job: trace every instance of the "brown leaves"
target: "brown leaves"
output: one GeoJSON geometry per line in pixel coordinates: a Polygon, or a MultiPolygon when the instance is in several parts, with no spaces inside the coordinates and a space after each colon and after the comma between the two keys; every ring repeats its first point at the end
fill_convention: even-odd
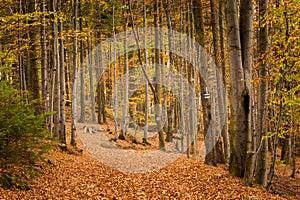
{"type": "Polygon", "coordinates": [[[258,186],[251,188],[242,186],[242,180],[235,178],[226,171],[225,166],[211,167],[203,164],[203,161],[189,160],[183,156],[170,165],[158,171],[141,174],[126,174],[107,167],[99,162],[85,151],[82,155],[74,155],[63,152],[57,149],[46,157],[55,165],[48,165],[45,170],[45,175],[40,177],[32,182],[32,190],[28,191],[23,191],[19,190],[11,191],[0,189],[0,199],[282,199],[279,197],[268,193],[264,191],[258,186]]]}

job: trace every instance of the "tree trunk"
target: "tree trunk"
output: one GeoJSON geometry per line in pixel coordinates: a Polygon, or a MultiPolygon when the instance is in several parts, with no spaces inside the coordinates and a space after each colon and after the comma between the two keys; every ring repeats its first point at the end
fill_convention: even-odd
{"type": "Polygon", "coordinates": [[[228,98],[227,91],[227,80],[226,69],[225,50],[224,32],[223,28],[224,30],[223,24],[224,26],[223,18],[225,17],[224,14],[224,4],[225,6],[224,0],[221,0],[219,4],[219,22],[220,52],[221,52],[220,59],[221,59],[220,64],[220,70],[218,71],[222,72],[222,77],[224,88],[223,100],[224,110],[227,113],[224,113],[224,117],[225,117],[224,121],[224,125],[222,129],[222,134],[224,145],[224,150],[225,162],[227,163],[229,162],[230,154],[230,146],[228,130],[228,114],[227,109],[228,111],[227,96],[228,98]]]}
{"type": "Polygon", "coordinates": [[[253,141],[254,129],[255,131],[254,124],[253,109],[254,107],[252,87],[252,82],[251,84],[252,76],[252,71],[254,52],[253,53],[254,41],[254,30],[253,26],[254,16],[254,5],[252,1],[246,0],[241,0],[240,11],[240,34],[242,57],[242,62],[243,68],[245,89],[244,92],[244,107],[246,116],[246,126],[247,130],[246,135],[246,153],[245,166],[244,185],[248,186],[252,186],[254,169],[255,159],[255,141],[253,141]]]}
{"type": "Polygon", "coordinates": [[[266,15],[268,7],[268,0],[260,0],[259,3],[259,34],[258,42],[259,56],[261,58],[259,61],[260,63],[258,71],[260,81],[258,87],[258,108],[256,128],[257,143],[258,149],[257,153],[256,174],[256,182],[265,187],[267,186],[267,171],[268,161],[267,157],[268,149],[268,139],[262,137],[266,136],[266,108],[267,98],[266,100],[267,92],[267,79],[266,79],[268,67],[267,59],[268,45],[268,25],[263,23],[265,22],[264,18],[266,15]]]}
{"type": "MultiPolygon", "coordinates": [[[[29,41],[29,47],[27,55],[26,80],[28,88],[28,89],[32,94],[32,99],[40,100],[39,99],[40,95],[39,94],[40,90],[39,83],[39,77],[37,61],[37,48],[36,41],[37,31],[33,24],[36,22],[34,20],[30,20],[28,21],[29,25],[28,35],[29,41]]],[[[29,1],[28,9],[27,13],[32,13],[36,12],[36,2],[32,0],[29,1]]],[[[38,106],[38,104],[35,105],[38,106]]]]}
{"type": "Polygon", "coordinates": [[[159,149],[161,150],[165,150],[164,131],[161,122],[161,118],[160,99],[161,93],[160,88],[161,86],[159,85],[160,81],[161,71],[159,63],[160,54],[159,47],[159,30],[158,32],[159,24],[159,7],[158,0],[155,0],[154,7],[154,17],[155,37],[155,53],[154,57],[155,71],[155,92],[156,98],[154,98],[155,108],[155,120],[157,124],[158,131],[159,137],[159,149]]]}
{"type": "MultiPolygon", "coordinates": [[[[148,144],[149,144],[147,140],[148,138],[148,127],[149,109],[148,110],[149,103],[149,93],[148,88],[149,90],[149,84],[146,78],[145,91],[145,122],[143,139],[143,143],[148,144]]],[[[148,61],[147,48],[147,39],[146,35],[147,19],[146,2],[146,0],[143,0],[143,17],[144,33],[144,51],[145,69],[147,74],[147,65],[148,61]]]]}
{"type": "Polygon", "coordinates": [[[72,120],[71,145],[76,146],[77,142],[76,140],[77,122],[77,118],[76,120],[77,114],[77,89],[78,69],[78,44],[77,40],[78,32],[77,34],[78,26],[78,0],[74,0],[74,6],[73,10],[74,14],[73,15],[74,19],[73,23],[74,37],[74,76],[72,92],[72,120]]]}
{"type": "Polygon", "coordinates": [[[113,50],[114,54],[113,61],[114,68],[113,66],[114,73],[113,71],[114,79],[114,104],[115,102],[114,122],[115,127],[114,134],[116,140],[118,137],[117,117],[118,116],[117,109],[118,105],[117,104],[118,99],[117,98],[117,84],[116,86],[117,78],[117,68],[116,57],[117,59],[116,46],[115,29],[115,1],[113,0],[113,25],[112,23],[113,27],[113,50]]]}
{"type": "MultiPolygon", "coordinates": [[[[127,36],[128,17],[125,17],[123,22],[124,36],[125,40],[124,38],[124,74],[125,81],[124,94],[124,104],[122,116],[122,121],[121,126],[122,124],[121,131],[121,132],[119,136],[120,139],[125,139],[125,136],[123,135],[127,134],[127,126],[128,122],[127,117],[128,119],[128,105],[129,101],[128,96],[128,90],[129,84],[128,86],[129,72],[128,54],[127,51],[128,51],[127,36]]],[[[126,7],[126,3],[124,2],[123,14],[124,16],[127,14],[126,7]]]]}
{"type": "MultiPolygon", "coordinates": [[[[80,102],[80,117],[78,121],[82,123],[85,122],[85,78],[84,80],[85,74],[85,65],[80,65],[80,102]]],[[[84,59],[84,44],[83,40],[81,40],[79,41],[80,55],[80,63],[83,63],[84,59]]],[[[80,0],[78,0],[78,5],[79,15],[81,16],[82,14],[82,10],[80,0]]],[[[81,18],[80,16],[79,23],[79,27],[80,33],[82,30],[82,16],[81,18]]],[[[91,80],[91,77],[90,78],[91,80]]]]}
{"type": "Polygon", "coordinates": [[[48,103],[49,99],[48,88],[48,80],[47,61],[47,52],[46,35],[46,31],[45,12],[45,4],[46,4],[45,0],[42,0],[41,3],[40,7],[41,7],[42,18],[41,29],[41,40],[40,38],[41,46],[41,61],[42,79],[42,102],[43,100],[42,107],[42,112],[48,112],[48,103]]]}
{"type": "MultiPolygon", "coordinates": [[[[210,99],[203,98],[204,94],[208,92],[207,89],[206,84],[203,78],[199,75],[200,79],[201,91],[202,95],[201,104],[203,111],[203,129],[205,138],[205,146],[207,150],[215,143],[214,141],[215,137],[211,137],[212,133],[208,133],[209,127],[210,122],[212,113],[211,112],[211,103],[210,99]]],[[[204,47],[204,26],[202,8],[203,10],[202,3],[202,2],[198,0],[193,0],[193,11],[195,22],[196,41],[203,47],[204,47]]],[[[208,152],[206,152],[205,160],[205,164],[209,165],[216,166],[217,162],[216,161],[216,153],[215,148],[213,148],[208,152]]]]}
{"type": "MultiPolygon", "coordinates": [[[[171,102],[168,111],[167,116],[168,124],[167,122],[168,127],[166,133],[166,142],[171,142],[173,138],[173,124],[174,118],[172,117],[176,116],[173,114],[175,109],[175,102],[171,102]]],[[[164,8],[166,13],[168,32],[168,47],[169,49],[173,49],[172,29],[171,16],[170,11],[171,9],[169,0],[165,0],[167,1],[164,4],[164,8]]],[[[170,50],[169,55],[169,66],[172,67],[174,63],[173,53],[170,50]]]]}
{"type": "MultiPolygon", "coordinates": [[[[227,113],[220,113],[218,112],[223,112],[224,108],[224,101],[226,101],[225,97],[222,90],[217,89],[219,88],[223,88],[219,86],[224,82],[220,80],[221,78],[222,68],[220,60],[221,56],[220,54],[219,35],[218,24],[219,26],[219,19],[217,16],[218,13],[217,4],[216,0],[212,0],[210,1],[211,7],[211,14],[213,38],[214,59],[218,70],[219,70],[217,75],[216,73],[217,87],[216,98],[220,101],[216,101],[215,107],[216,106],[218,106],[217,119],[218,117],[218,126],[220,126],[222,120],[226,114],[227,113]]],[[[216,158],[218,163],[225,163],[225,157],[224,153],[223,144],[224,139],[220,138],[224,135],[226,141],[227,133],[223,132],[227,130],[222,127],[217,128],[221,130],[221,134],[216,142],[216,158]]]]}
{"type": "Polygon", "coordinates": [[[232,175],[239,177],[243,177],[245,173],[246,147],[248,128],[249,99],[249,95],[247,90],[246,90],[244,81],[245,79],[242,61],[241,43],[238,19],[237,0],[231,0],[227,1],[226,8],[227,28],[228,34],[228,43],[230,71],[230,105],[231,109],[230,126],[230,141],[231,149],[230,163],[229,170],[232,175]]]}
{"type": "MultiPolygon", "coordinates": [[[[60,90],[60,98],[59,107],[60,111],[59,132],[59,140],[60,142],[65,144],[66,142],[66,132],[65,123],[66,119],[65,114],[65,75],[64,56],[64,45],[62,31],[63,33],[63,23],[60,19],[58,23],[59,45],[59,58],[60,72],[59,70],[60,76],[60,86],[59,84],[60,90]]],[[[61,10],[61,0],[59,0],[58,5],[58,11],[60,14],[61,10]]]]}
{"type": "MultiPolygon", "coordinates": [[[[183,58],[180,57],[179,60],[179,74],[181,75],[180,78],[180,99],[179,103],[180,119],[180,124],[181,142],[181,151],[183,154],[184,150],[184,146],[185,128],[184,112],[184,108],[183,89],[183,71],[184,63],[183,58]]],[[[183,21],[184,17],[183,12],[183,5],[181,0],[180,1],[180,32],[184,32],[183,31],[183,21]]],[[[182,55],[184,54],[183,49],[184,44],[182,42],[182,34],[180,33],[180,55],[182,55]]]]}

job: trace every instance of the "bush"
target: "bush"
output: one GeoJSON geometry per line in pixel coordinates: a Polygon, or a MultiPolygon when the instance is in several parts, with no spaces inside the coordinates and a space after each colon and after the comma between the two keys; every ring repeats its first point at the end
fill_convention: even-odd
{"type": "Polygon", "coordinates": [[[2,181],[0,180],[3,184],[3,177],[12,177],[12,175],[5,176],[15,169],[28,169],[28,166],[33,166],[37,160],[39,160],[47,148],[49,143],[45,141],[51,136],[45,129],[45,118],[50,114],[35,114],[35,108],[36,102],[32,101],[28,102],[30,97],[27,93],[21,96],[20,91],[15,89],[10,85],[4,82],[0,82],[0,165],[2,176],[2,181]]]}

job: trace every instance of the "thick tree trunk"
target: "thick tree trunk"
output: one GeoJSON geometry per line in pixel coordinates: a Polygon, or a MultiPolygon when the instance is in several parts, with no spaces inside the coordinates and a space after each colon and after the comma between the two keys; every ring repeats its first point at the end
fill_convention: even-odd
{"type": "Polygon", "coordinates": [[[230,164],[229,169],[230,173],[238,177],[243,177],[245,173],[246,148],[248,129],[249,97],[248,91],[246,90],[244,81],[245,79],[243,67],[242,62],[242,57],[240,36],[237,5],[237,0],[228,0],[226,6],[227,29],[228,33],[228,43],[230,71],[230,108],[231,113],[230,122],[230,142],[231,148],[230,164]]]}
{"type": "Polygon", "coordinates": [[[244,185],[248,186],[252,186],[253,177],[255,160],[255,141],[253,141],[254,129],[255,131],[254,124],[254,119],[253,114],[254,110],[251,108],[254,108],[252,86],[251,79],[252,81],[252,71],[254,52],[253,53],[254,43],[254,30],[253,26],[254,16],[254,5],[252,1],[246,0],[241,0],[240,11],[240,35],[242,55],[242,59],[244,78],[245,88],[244,93],[246,105],[244,102],[244,109],[246,110],[247,130],[246,143],[247,141],[246,149],[245,170],[244,181],[244,185]]]}
{"type": "MultiPolygon", "coordinates": [[[[205,146],[207,150],[215,143],[214,140],[215,138],[210,136],[213,133],[208,133],[209,127],[210,122],[212,113],[211,112],[211,103],[210,99],[202,98],[204,97],[204,93],[208,92],[207,89],[205,81],[203,79],[200,73],[200,81],[202,97],[201,102],[203,110],[203,127],[204,135],[206,139],[205,142],[205,146]]],[[[202,4],[201,0],[193,0],[193,11],[195,22],[196,41],[203,47],[204,47],[204,26],[202,9],[202,4]]],[[[217,162],[216,157],[216,149],[212,147],[211,151],[207,152],[206,153],[205,160],[205,164],[209,165],[216,166],[217,162]]]]}

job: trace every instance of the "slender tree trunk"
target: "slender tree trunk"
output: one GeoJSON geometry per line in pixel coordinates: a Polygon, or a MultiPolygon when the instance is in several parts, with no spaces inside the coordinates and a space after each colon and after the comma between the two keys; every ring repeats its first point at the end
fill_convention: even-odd
{"type": "MultiPolygon", "coordinates": [[[[283,102],[282,97],[283,99],[282,92],[283,91],[279,91],[280,93],[279,100],[280,98],[279,107],[279,114],[275,129],[275,133],[273,141],[273,146],[272,159],[270,168],[269,173],[269,180],[268,180],[266,188],[268,192],[271,189],[272,183],[275,173],[276,162],[277,154],[277,146],[279,138],[278,133],[279,135],[279,130],[281,123],[283,115],[283,102]]],[[[283,87],[280,87],[276,90],[282,90],[283,87]]],[[[283,78],[281,78],[281,79],[281,83],[278,84],[284,85],[283,84],[282,82],[283,78]]]]}
{"type": "Polygon", "coordinates": [[[73,12],[74,22],[73,20],[74,39],[73,38],[74,44],[74,77],[72,91],[72,124],[71,141],[71,145],[76,146],[77,144],[76,134],[77,128],[77,118],[76,120],[77,114],[77,88],[78,68],[78,43],[77,39],[78,33],[77,34],[78,26],[78,0],[74,0],[73,4],[74,4],[73,12]]]}
{"type": "MultiPolygon", "coordinates": [[[[58,23],[59,45],[59,59],[60,71],[59,69],[60,77],[60,85],[59,83],[60,91],[60,97],[59,108],[60,112],[59,131],[59,138],[60,142],[65,144],[66,143],[65,120],[66,122],[65,111],[65,74],[64,55],[64,45],[62,31],[63,33],[63,23],[60,19],[58,23]]],[[[61,0],[59,0],[58,5],[58,11],[60,14],[61,10],[61,0]]]]}
{"type": "Polygon", "coordinates": [[[116,46],[115,29],[115,1],[113,0],[113,33],[113,49],[114,55],[113,59],[114,67],[114,92],[115,114],[114,112],[115,117],[114,122],[115,120],[115,128],[114,135],[116,140],[118,137],[117,116],[118,118],[117,113],[117,100],[118,102],[117,95],[117,84],[116,86],[117,78],[117,65],[116,60],[117,56],[116,51],[116,46]]]}
{"type": "MultiPolygon", "coordinates": [[[[168,41],[169,49],[173,49],[172,28],[171,15],[171,7],[170,2],[171,1],[167,0],[166,1],[164,4],[164,8],[166,12],[167,23],[168,31],[168,41]]],[[[166,142],[171,142],[173,137],[173,132],[172,134],[173,128],[173,120],[174,122],[173,116],[174,118],[173,114],[175,106],[174,107],[174,102],[171,102],[169,107],[167,116],[168,122],[168,126],[166,134],[167,134],[166,138],[166,142]]],[[[173,53],[170,50],[169,52],[169,66],[172,67],[174,63],[173,53]]]]}
{"type": "Polygon", "coordinates": [[[102,68],[103,66],[102,50],[101,43],[99,45],[99,54],[100,66],[101,68],[100,73],[102,76],[98,83],[98,102],[98,122],[99,124],[108,123],[106,122],[105,105],[105,98],[104,87],[105,81],[102,68]]]}
{"type": "Polygon", "coordinates": [[[93,79],[94,81],[93,75],[94,77],[94,71],[93,73],[94,68],[92,62],[92,55],[89,53],[93,53],[92,52],[90,47],[88,47],[88,52],[89,50],[88,57],[88,64],[89,80],[90,92],[91,110],[92,120],[91,118],[92,123],[96,123],[96,119],[95,102],[94,85],[93,79]]]}
{"type": "MultiPolygon", "coordinates": [[[[39,77],[37,61],[37,48],[36,41],[37,31],[34,24],[35,20],[30,20],[28,21],[29,25],[28,35],[29,41],[29,47],[27,57],[26,77],[27,79],[26,81],[28,85],[28,90],[33,93],[32,94],[32,98],[38,100],[40,96],[39,77]]],[[[27,13],[32,13],[36,12],[36,2],[32,0],[29,1],[28,9],[27,13]]],[[[38,105],[39,104],[35,105],[38,106],[38,105]]]]}
{"type": "MultiPolygon", "coordinates": [[[[292,131],[290,138],[291,136],[291,162],[292,170],[291,177],[294,178],[295,178],[296,168],[296,141],[295,132],[294,132],[296,130],[293,130],[293,132],[292,131]]],[[[293,125],[294,127],[293,115],[291,117],[291,125],[293,128],[294,129],[293,125]]],[[[293,109],[292,108],[292,112],[293,114],[293,109]]]]}
{"type": "MultiPolygon", "coordinates": [[[[54,136],[58,138],[58,134],[59,128],[58,123],[59,125],[60,112],[57,112],[58,108],[57,89],[57,82],[58,76],[57,78],[58,73],[57,72],[59,63],[58,58],[58,32],[57,19],[56,21],[55,16],[53,13],[52,24],[52,39],[51,43],[52,47],[51,62],[51,78],[50,99],[50,112],[54,111],[55,109],[56,113],[51,117],[50,122],[50,131],[53,132],[53,127],[54,129],[54,136]]],[[[50,3],[50,10],[54,13],[58,12],[57,11],[57,0],[51,0],[50,3]]]]}
{"type": "MultiPolygon", "coordinates": [[[[211,7],[211,13],[212,27],[213,37],[214,57],[215,63],[219,72],[220,73],[222,72],[221,62],[220,58],[221,58],[220,54],[219,35],[218,25],[219,23],[219,19],[217,15],[218,13],[217,4],[216,0],[212,0],[210,1],[211,7]]],[[[220,86],[222,83],[220,79],[220,74],[217,74],[216,73],[217,85],[216,98],[221,101],[216,101],[216,102],[215,106],[219,106],[218,107],[216,115],[218,119],[218,129],[222,130],[221,131],[221,134],[226,136],[227,133],[224,133],[225,130],[224,127],[220,127],[220,123],[221,121],[220,117],[224,117],[225,113],[218,113],[223,111],[224,107],[224,95],[222,90],[219,90],[220,86]]],[[[223,145],[223,141],[221,137],[220,136],[216,142],[216,156],[217,162],[225,164],[225,159],[223,145]]]]}
{"type": "MultiPolygon", "coordinates": [[[[127,127],[128,119],[127,121],[128,115],[128,102],[129,104],[128,95],[128,87],[129,72],[128,55],[127,51],[128,47],[127,40],[127,31],[128,17],[125,17],[124,20],[123,24],[124,34],[124,59],[125,57],[124,64],[124,79],[125,77],[124,103],[122,119],[122,127],[121,132],[119,136],[120,139],[125,139],[124,135],[127,134],[127,127]]],[[[126,8],[124,8],[123,9],[123,15],[126,15],[127,13],[126,8]]],[[[126,6],[126,3],[124,1],[124,7],[126,6]]]]}
{"type": "Polygon", "coordinates": [[[261,58],[259,61],[260,63],[258,71],[260,81],[258,87],[258,108],[256,128],[257,145],[258,149],[257,152],[256,175],[256,182],[265,187],[267,186],[267,173],[268,161],[267,157],[268,151],[268,139],[262,137],[266,136],[266,116],[267,112],[266,108],[267,100],[267,80],[266,76],[267,76],[268,65],[267,61],[268,43],[268,24],[264,23],[268,8],[268,0],[259,0],[259,30],[258,41],[259,57],[261,58]]]}
{"type": "Polygon", "coordinates": [[[43,112],[47,112],[48,110],[48,103],[49,99],[48,88],[48,80],[47,61],[47,51],[46,34],[45,11],[45,4],[46,4],[45,0],[41,0],[41,6],[40,4],[42,16],[41,31],[41,62],[42,80],[42,102],[43,100],[42,106],[42,110],[43,112]]]}
{"type": "MultiPolygon", "coordinates": [[[[184,107],[183,90],[183,71],[184,63],[183,58],[180,57],[179,60],[179,74],[181,75],[180,78],[179,82],[180,84],[180,104],[179,102],[180,108],[180,124],[181,142],[181,150],[182,154],[184,152],[184,148],[185,128],[184,111],[184,107]]],[[[182,36],[181,32],[183,32],[183,21],[184,17],[183,12],[183,5],[181,0],[180,1],[180,55],[183,55],[183,47],[184,45],[182,41],[182,36]]]]}
{"type": "MultiPolygon", "coordinates": [[[[85,122],[85,78],[84,80],[85,74],[85,65],[80,65],[80,102],[80,117],[78,121],[82,123],[83,122],[85,122]]],[[[83,40],[81,40],[79,41],[80,55],[80,63],[83,63],[84,57],[84,44],[83,40]]],[[[82,10],[80,0],[78,0],[78,5],[79,15],[81,16],[82,14],[82,10]]],[[[79,23],[79,30],[82,31],[82,16],[81,18],[80,16],[79,23]]]]}
{"type": "Polygon", "coordinates": [[[160,101],[161,92],[160,88],[161,86],[159,85],[161,80],[160,81],[161,72],[160,74],[161,71],[159,63],[160,58],[159,43],[159,30],[158,32],[159,24],[159,5],[158,0],[155,0],[154,7],[154,17],[155,37],[155,53],[154,57],[155,67],[155,89],[156,97],[158,98],[154,98],[155,108],[155,118],[157,125],[159,137],[159,149],[161,150],[165,150],[164,132],[161,122],[162,118],[161,120],[162,114],[161,116],[160,101]]]}
{"type": "MultiPolygon", "coordinates": [[[[56,73],[55,86],[55,95],[54,100],[55,98],[55,103],[54,107],[56,112],[55,115],[55,121],[54,119],[55,126],[54,131],[55,129],[55,135],[59,140],[60,136],[61,129],[60,124],[61,118],[60,99],[61,95],[60,90],[60,85],[61,77],[60,79],[61,73],[60,75],[61,70],[60,61],[60,57],[59,38],[60,34],[58,28],[59,30],[59,26],[58,22],[55,22],[55,39],[54,43],[55,47],[55,53],[56,59],[55,57],[56,67],[55,75],[56,73]]],[[[56,0],[55,4],[56,8],[55,9],[58,14],[59,12],[60,0],[56,0]]]]}
{"type": "Polygon", "coordinates": [[[224,88],[223,100],[224,110],[226,113],[224,113],[224,118],[225,116],[224,123],[225,121],[224,126],[222,129],[222,135],[224,143],[224,150],[225,162],[227,163],[229,162],[230,154],[230,146],[228,130],[228,117],[227,112],[228,108],[227,99],[228,95],[227,94],[227,79],[226,70],[225,51],[225,45],[224,36],[225,38],[224,29],[224,24],[223,20],[224,16],[224,4],[225,6],[224,0],[219,1],[219,23],[220,51],[220,59],[221,59],[220,63],[221,67],[222,77],[224,88]]]}
{"type": "MultiPolygon", "coordinates": [[[[149,144],[147,140],[148,138],[148,127],[149,109],[148,110],[149,103],[149,93],[148,88],[149,90],[149,84],[146,78],[145,91],[145,122],[143,139],[143,143],[148,144],[149,144]]],[[[148,55],[147,54],[147,39],[146,35],[147,29],[147,21],[146,0],[143,0],[143,16],[144,34],[144,51],[145,69],[147,74],[148,55]]]]}

